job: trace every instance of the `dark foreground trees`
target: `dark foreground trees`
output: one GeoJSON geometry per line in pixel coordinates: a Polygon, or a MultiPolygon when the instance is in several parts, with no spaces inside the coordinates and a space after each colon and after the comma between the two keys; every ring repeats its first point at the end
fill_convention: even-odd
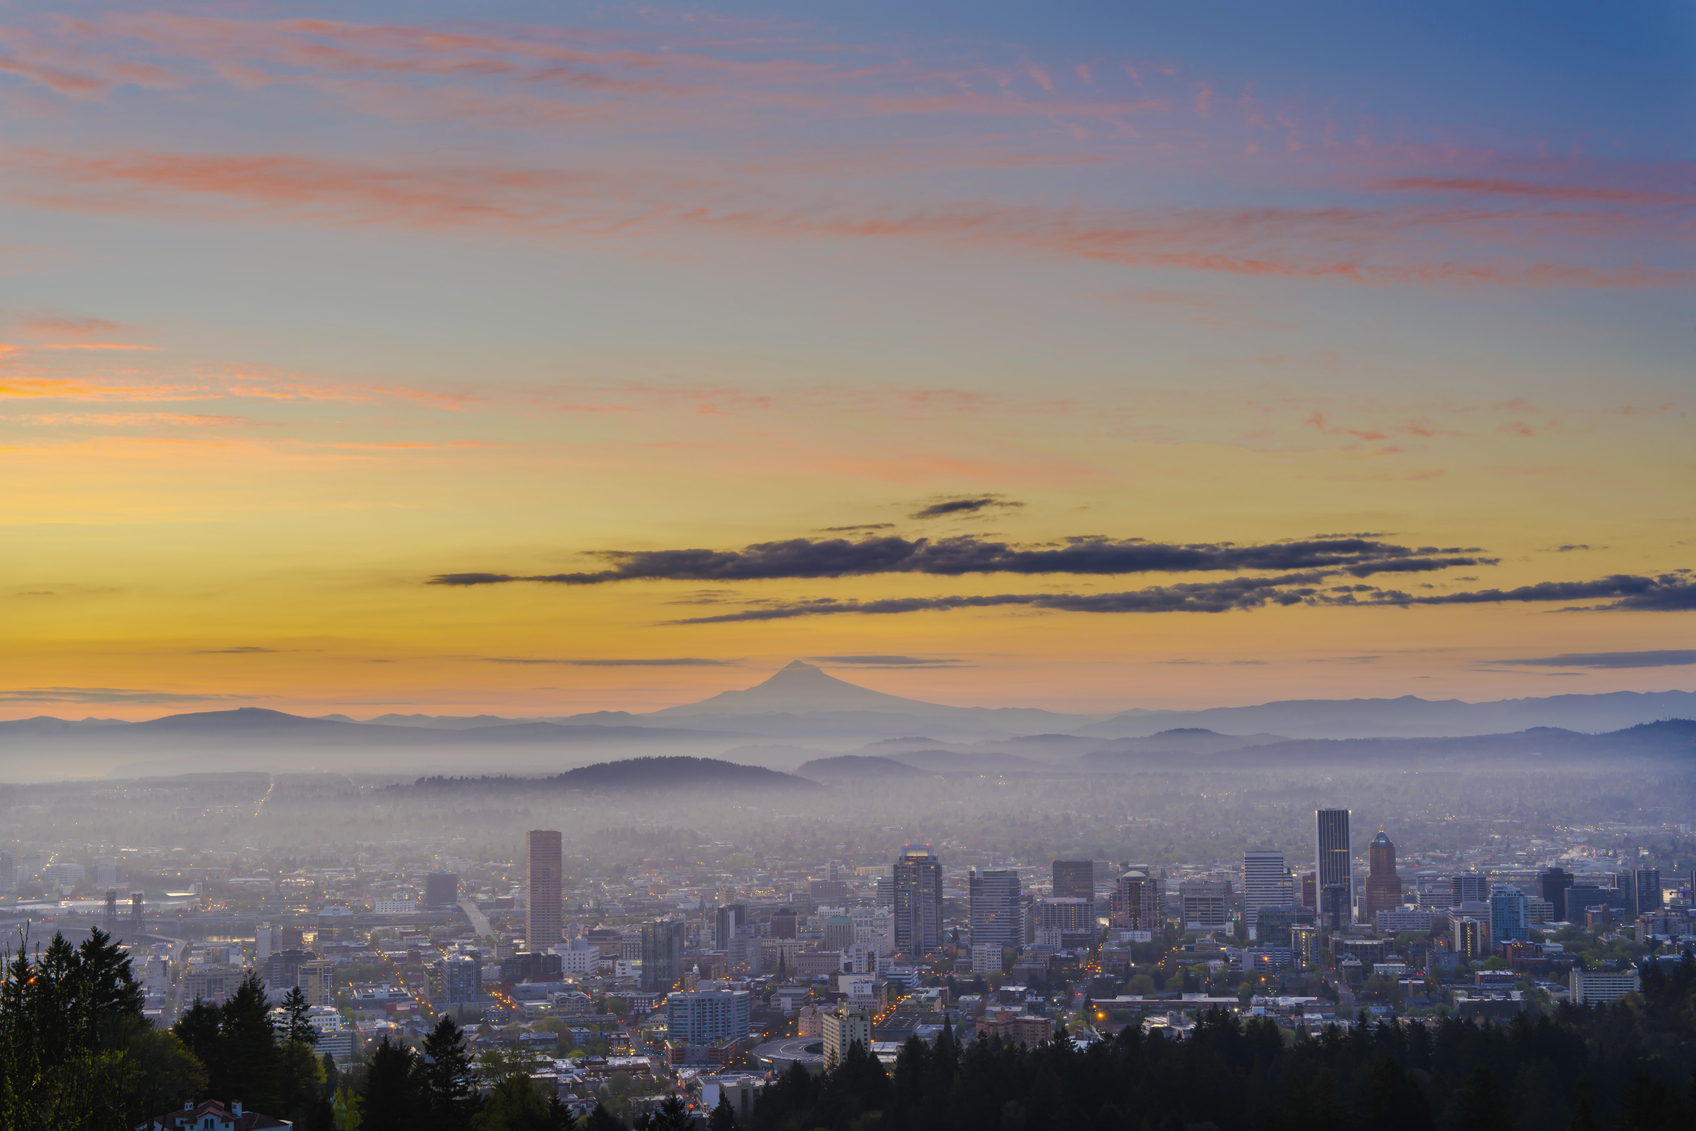
{"type": "Polygon", "coordinates": [[[1372,1024],[1290,1037],[1265,1018],[1242,1022],[1222,1011],[1202,1016],[1189,1039],[1177,1041],[1135,1029],[1079,1050],[1063,1040],[1031,1048],[992,1041],[958,1047],[945,1035],[932,1049],[915,1040],[903,1047],[891,1074],[856,1046],[839,1070],[819,1078],[794,1070],[767,1089],[754,1111],[751,1131],[1156,1131],[1214,1127],[1222,1131],[1310,1131],[1315,1128],[1385,1131],[1562,1131],[1575,1128],[1657,1131],[1696,1128],[1696,1025],[1696,965],[1688,960],[1673,976],[1645,978],[1644,998],[1588,1010],[1564,1006],[1554,1017],[1520,1017],[1506,1027],[1446,1019],[1427,1025],[1372,1024]]]}

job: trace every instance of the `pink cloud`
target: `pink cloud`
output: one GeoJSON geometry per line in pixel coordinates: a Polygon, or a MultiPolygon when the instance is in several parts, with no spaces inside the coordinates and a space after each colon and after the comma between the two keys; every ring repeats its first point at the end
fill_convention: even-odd
{"type": "Polygon", "coordinates": [[[40,206],[108,213],[179,213],[205,219],[207,204],[220,203],[239,214],[322,223],[444,228],[483,227],[549,237],[641,238],[681,232],[744,238],[922,240],[971,249],[1029,253],[1134,266],[1164,267],[1270,278],[1358,283],[1641,288],[1690,285],[1688,271],[1637,265],[1616,267],[1534,260],[1463,261],[1426,259],[1420,236],[1458,233],[1477,221],[1471,212],[1345,208],[1128,211],[959,203],[858,214],[835,207],[771,207],[716,200],[726,185],[605,173],[484,166],[460,168],[387,167],[285,155],[206,155],[139,152],[100,156],[15,149],[0,159],[17,173],[10,196],[40,206]]]}

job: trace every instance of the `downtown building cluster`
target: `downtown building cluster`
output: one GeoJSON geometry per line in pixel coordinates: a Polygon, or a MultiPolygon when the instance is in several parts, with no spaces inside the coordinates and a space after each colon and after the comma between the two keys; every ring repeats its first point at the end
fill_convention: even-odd
{"type": "Polygon", "coordinates": [[[884,853],[856,851],[814,860],[750,859],[704,883],[688,861],[647,858],[612,875],[569,867],[560,830],[530,830],[514,859],[480,861],[450,848],[404,860],[377,855],[280,871],[199,863],[170,872],[142,856],[80,864],[45,853],[0,860],[15,889],[11,909],[102,925],[127,943],[155,1022],[166,1025],[196,999],[221,1002],[250,970],[261,977],[273,1002],[300,988],[325,1052],[349,1067],[381,1036],[418,1041],[442,1012],[467,1023],[474,1048],[523,1047],[564,1097],[586,1106],[614,1075],[657,1082],[685,1080],[745,1108],[769,1074],[791,1065],[830,1066],[856,1041],[888,1061],[907,1039],[934,1040],[947,1026],[963,1041],[990,1037],[1036,1044],[1062,1028],[1082,1038],[1138,1023],[1182,1038],[1199,1010],[1219,1008],[1262,1014],[1289,1026],[1442,1010],[1496,1019],[1563,999],[1584,1003],[1617,999],[1638,985],[1638,969],[1597,949],[1627,935],[1654,948],[1645,961],[1673,960],[1693,943],[1688,886],[1653,867],[1533,846],[1543,861],[1451,851],[1403,861],[1386,830],[1357,843],[1348,809],[1317,810],[1307,846],[1250,848],[1232,861],[1157,864],[1087,858],[989,860],[965,846],[912,843],[884,853]]]}

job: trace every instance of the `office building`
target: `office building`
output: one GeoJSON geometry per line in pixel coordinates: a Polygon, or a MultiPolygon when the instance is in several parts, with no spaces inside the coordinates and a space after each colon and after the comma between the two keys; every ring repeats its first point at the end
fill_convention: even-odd
{"type": "Polygon", "coordinates": [[[733,903],[717,908],[714,915],[713,950],[730,950],[730,940],[736,937],[737,928],[748,924],[747,905],[740,903],[733,903]]]}
{"type": "Polygon", "coordinates": [[[1596,877],[1584,876],[1585,883],[1575,883],[1566,890],[1566,921],[1574,923],[1584,922],[1586,913],[1593,908],[1607,908],[1614,912],[1615,921],[1628,912],[1630,904],[1627,892],[1615,887],[1604,887],[1594,882],[1596,877]]]}
{"type": "Polygon", "coordinates": [[[928,845],[907,845],[893,868],[895,946],[898,952],[911,958],[923,956],[940,947],[942,939],[942,864],[928,845]]]}
{"type": "Polygon", "coordinates": [[[1058,949],[1072,949],[1092,946],[1098,936],[1092,900],[1073,897],[1038,900],[1035,906],[1037,917],[1036,941],[1038,945],[1052,946],[1058,949]]]}
{"type": "Polygon", "coordinates": [[[1053,860],[1052,865],[1052,897],[1057,898],[1079,898],[1093,900],[1095,895],[1095,862],[1091,860],[1053,860]]]}
{"type": "Polygon", "coordinates": [[[1338,917],[1339,911],[1336,892],[1332,890],[1326,903],[1328,889],[1340,889],[1343,896],[1342,922],[1353,921],[1353,899],[1352,842],[1350,828],[1350,811],[1346,809],[1322,809],[1316,811],[1316,884],[1321,903],[1320,909],[1329,929],[1341,929],[1330,925],[1331,920],[1338,917]]]}
{"type": "Polygon", "coordinates": [[[443,871],[426,875],[424,889],[425,896],[424,903],[427,908],[445,908],[455,906],[459,901],[459,876],[455,873],[443,871]]]}
{"type": "Polygon", "coordinates": [[[1436,912],[1431,909],[1407,908],[1397,908],[1377,911],[1374,916],[1373,925],[1380,934],[1393,936],[1404,931],[1416,931],[1428,934],[1434,927],[1436,912]]]}
{"type": "Polygon", "coordinates": [[[894,930],[894,917],[891,909],[882,906],[872,907],[854,907],[849,910],[849,915],[855,926],[857,943],[865,945],[878,957],[889,957],[895,953],[894,930]]]}
{"type": "Polygon", "coordinates": [[[579,937],[566,944],[562,944],[553,948],[553,952],[560,960],[559,973],[563,976],[580,976],[595,973],[599,968],[599,948],[588,943],[587,939],[579,937]]]}
{"type": "Polygon", "coordinates": [[[1327,932],[1336,932],[1347,929],[1351,921],[1349,890],[1343,883],[1326,885],[1320,892],[1320,906],[1318,917],[1320,923],[1327,932]]]}
{"type": "Polygon", "coordinates": [[[1458,907],[1465,903],[1488,902],[1492,887],[1489,877],[1475,873],[1452,876],[1450,894],[1451,906],[1458,907]]]}
{"type": "Polygon", "coordinates": [[[331,976],[333,965],[328,959],[315,959],[301,964],[298,973],[298,986],[304,995],[307,1005],[312,1007],[331,1006],[335,1005],[335,999],[331,976]]]}
{"type": "Polygon", "coordinates": [[[1317,912],[1318,908],[1318,891],[1316,874],[1312,872],[1303,872],[1300,877],[1300,904],[1317,912]]]}
{"type": "Polygon", "coordinates": [[[563,941],[562,861],[561,833],[553,830],[533,830],[528,833],[528,883],[526,913],[526,942],[532,951],[547,950],[563,941]]]}
{"type": "Polygon", "coordinates": [[[1163,900],[1164,882],[1146,869],[1132,867],[1119,877],[1112,904],[1111,923],[1116,928],[1151,932],[1160,930],[1164,924],[1163,900]]]}
{"type": "Polygon", "coordinates": [[[1576,1005],[1585,1005],[1611,1002],[1631,993],[1639,992],[1641,987],[1639,972],[1636,968],[1629,968],[1623,971],[1598,971],[1575,967],[1570,974],[1570,1001],[1576,1005]]]}
{"type": "Polygon", "coordinates": [[[313,951],[296,948],[285,948],[269,954],[262,967],[262,977],[267,990],[267,995],[273,1002],[280,1002],[288,991],[300,985],[300,972],[303,966],[317,957],[313,951]]]}
{"type": "Polygon", "coordinates": [[[1454,943],[1454,952],[1461,961],[1468,962],[1481,959],[1487,950],[1487,946],[1484,924],[1475,918],[1463,916],[1453,919],[1454,943]]]}
{"type": "Polygon", "coordinates": [[[1251,938],[1256,938],[1257,912],[1263,907],[1288,906],[1294,902],[1293,882],[1282,851],[1262,850],[1245,852],[1243,867],[1243,906],[1244,916],[1251,938]]]}
{"type": "Polygon", "coordinates": [[[481,997],[481,964],[476,958],[466,955],[450,955],[426,966],[425,970],[430,1001],[434,1006],[476,1003],[481,997]]]}
{"type": "Polygon", "coordinates": [[[748,1035],[750,1023],[750,993],[745,990],[698,990],[689,992],[671,992],[666,999],[668,1040],[686,1045],[709,1045],[725,1039],[742,1039],[748,1035]]]}
{"type": "Polygon", "coordinates": [[[1492,943],[1527,941],[1529,937],[1529,910],[1527,897],[1520,889],[1506,885],[1495,885],[1489,899],[1492,943]]]}
{"type": "Polygon", "coordinates": [[[986,870],[979,874],[974,869],[969,878],[971,942],[974,949],[981,945],[993,945],[998,948],[994,968],[1000,969],[999,947],[1018,947],[1023,944],[1022,893],[1019,873],[1012,870],[986,870]]]}
{"type": "Polygon", "coordinates": [[[1381,829],[1368,846],[1369,871],[1364,883],[1362,906],[1362,917],[1365,922],[1375,922],[1378,912],[1395,910],[1402,905],[1403,885],[1396,868],[1395,846],[1381,829]]]}
{"type": "Polygon", "coordinates": [[[1574,883],[1574,874],[1558,867],[1550,867],[1538,877],[1540,896],[1551,904],[1553,922],[1566,921],[1567,910],[1566,903],[1566,892],[1574,883]]]}
{"type": "Polygon", "coordinates": [[[640,941],[642,967],[641,988],[651,992],[665,992],[676,988],[681,984],[684,972],[684,957],[687,926],[683,920],[668,918],[641,924],[640,941]]]}
{"type": "Polygon", "coordinates": [[[1629,873],[1631,905],[1629,909],[1635,915],[1649,914],[1664,906],[1661,881],[1658,869],[1647,869],[1636,869],[1629,873]]]}
{"type": "Polygon", "coordinates": [[[1305,925],[1297,925],[1290,928],[1292,958],[1298,970],[1307,971],[1315,971],[1321,968],[1323,957],[1320,931],[1317,926],[1305,925]]]}
{"type": "Polygon", "coordinates": [[[822,1018],[824,1046],[824,1066],[827,1071],[837,1068],[846,1058],[850,1046],[857,1041],[868,1055],[872,1046],[870,1013],[860,1006],[842,1005],[826,1011],[822,1018]]]}
{"type": "Polygon", "coordinates": [[[756,926],[745,924],[737,927],[726,948],[728,969],[733,977],[753,977],[761,974],[763,962],[761,941],[756,926]]]}
{"type": "Polygon", "coordinates": [[[799,917],[791,907],[780,908],[771,915],[767,935],[772,938],[797,939],[799,932],[799,917]]]}
{"type": "Polygon", "coordinates": [[[857,932],[852,919],[845,915],[832,915],[825,922],[823,936],[823,950],[845,953],[858,942],[857,932]]]}
{"type": "Polygon", "coordinates": [[[1257,918],[1257,942],[1263,947],[1292,947],[1291,933],[1297,926],[1314,926],[1317,914],[1309,908],[1294,904],[1265,907],[1260,909],[1257,918]]]}
{"type": "Polygon", "coordinates": [[[1229,907],[1231,900],[1231,885],[1228,881],[1186,880],[1178,885],[1181,908],[1181,920],[1185,930],[1209,932],[1226,929],[1229,925],[1229,907]]]}

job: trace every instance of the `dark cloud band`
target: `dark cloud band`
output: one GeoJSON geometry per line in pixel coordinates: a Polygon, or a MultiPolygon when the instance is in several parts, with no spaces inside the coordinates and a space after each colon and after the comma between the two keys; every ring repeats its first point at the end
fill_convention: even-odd
{"type": "Polygon", "coordinates": [[[431,578],[429,584],[464,587],[525,581],[551,584],[586,585],[633,580],[743,581],[824,578],[900,573],[947,576],[983,573],[1034,575],[1063,574],[1101,576],[1156,572],[1263,571],[1337,569],[1361,578],[1378,573],[1413,573],[1496,563],[1495,559],[1478,557],[1474,548],[1407,547],[1358,537],[1301,540],[1251,545],[1229,543],[1165,544],[1141,540],[1078,536],[1057,544],[1025,546],[964,536],[932,540],[884,536],[858,540],[801,538],[754,544],[739,550],[690,549],[647,551],[604,551],[595,555],[611,563],[610,569],[534,576],[499,573],[448,573],[431,578]]]}
{"type": "Polygon", "coordinates": [[[1187,583],[1107,594],[1012,594],[847,600],[828,598],[768,604],[735,612],[668,622],[674,624],[705,624],[788,619],[809,616],[849,614],[878,615],[971,608],[1017,607],[1091,613],[1178,612],[1214,613],[1293,605],[1403,608],[1417,605],[1505,603],[1554,603],[1581,600],[1609,600],[1606,604],[1579,607],[1585,609],[1638,610],[1686,610],[1696,608],[1696,584],[1684,572],[1653,578],[1619,575],[1596,582],[1545,583],[1508,590],[1490,590],[1415,597],[1400,592],[1353,585],[1320,587],[1320,582],[1339,571],[1266,578],[1238,578],[1215,582],[1187,583]]]}

